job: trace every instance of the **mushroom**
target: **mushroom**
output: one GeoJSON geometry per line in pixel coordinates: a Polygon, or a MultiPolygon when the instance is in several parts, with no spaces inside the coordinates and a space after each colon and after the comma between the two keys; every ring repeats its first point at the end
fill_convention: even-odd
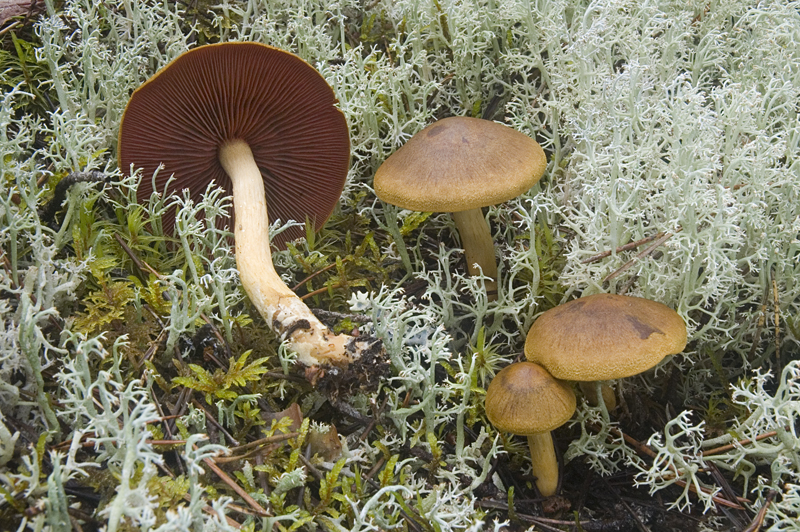
{"type": "MultiPolygon", "coordinates": [[[[233,217],[236,260],[243,287],[269,326],[298,354],[298,360],[308,366],[327,365],[344,366],[377,348],[374,340],[333,334],[285,284],[275,270],[271,257],[267,203],[273,219],[309,220],[316,229],[323,225],[339,200],[349,166],[348,127],[330,87],[314,68],[293,54],[259,43],[227,43],[202,46],[184,53],[135,90],[123,115],[119,136],[118,160],[124,173],[140,167],[145,175],[137,194],[141,202],[155,192],[189,189],[192,198],[197,202],[211,181],[233,193],[234,213],[233,217]],[[150,179],[162,165],[163,169],[150,179]]],[[[278,236],[276,244],[304,235],[295,228],[278,236]]],[[[174,221],[164,219],[165,230],[171,231],[174,221]]]]}
{"type": "MultiPolygon", "coordinates": [[[[571,301],[544,312],[534,323],[528,332],[524,350],[527,359],[543,366],[556,378],[570,381],[589,382],[623,378],[641,373],[653,367],[668,355],[680,353],[687,343],[687,333],[684,321],[676,312],[665,305],[648,299],[611,294],[595,294],[571,301]]],[[[598,401],[595,387],[582,387],[588,399],[598,401]]],[[[602,392],[608,410],[613,409],[613,393],[602,392]]]]}
{"type": "Polygon", "coordinates": [[[518,435],[527,436],[532,463],[532,471],[536,479],[536,487],[543,496],[549,497],[557,491],[559,480],[559,466],[550,432],[562,425],[572,416],[576,408],[576,398],[571,388],[563,382],[557,380],[539,365],[531,362],[523,361],[505,367],[493,378],[487,390],[485,400],[485,409],[488,419],[498,430],[518,435]]]}
{"type": "Polygon", "coordinates": [[[547,165],[546,156],[537,142],[517,130],[492,121],[465,117],[451,117],[434,122],[416,134],[381,165],[375,174],[374,185],[376,195],[383,201],[406,209],[427,212],[451,212],[462,241],[470,275],[482,274],[490,279],[485,285],[490,301],[497,298],[497,266],[491,233],[481,208],[509,200],[527,191],[541,178],[547,165]]]}

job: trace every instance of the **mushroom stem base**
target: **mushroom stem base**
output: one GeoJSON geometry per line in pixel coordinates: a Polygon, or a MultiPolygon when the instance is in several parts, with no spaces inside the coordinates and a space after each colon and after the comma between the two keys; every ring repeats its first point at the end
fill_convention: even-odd
{"type": "Polygon", "coordinates": [[[532,473],[537,478],[536,483],[537,488],[542,496],[549,497],[555,494],[557,490],[559,482],[559,468],[551,433],[546,432],[544,433],[529,435],[528,440],[532,463],[532,473]]]}
{"type": "Polygon", "coordinates": [[[358,344],[351,336],[335,334],[319,321],[301,299],[288,288],[274,269],[269,242],[269,223],[263,179],[248,144],[240,139],[224,144],[220,149],[219,158],[233,185],[235,220],[234,233],[237,265],[242,285],[253,303],[269,325],[298,357],[299,361],[308,366],[323,365],[346,366],[360,356],[358,344]]]}

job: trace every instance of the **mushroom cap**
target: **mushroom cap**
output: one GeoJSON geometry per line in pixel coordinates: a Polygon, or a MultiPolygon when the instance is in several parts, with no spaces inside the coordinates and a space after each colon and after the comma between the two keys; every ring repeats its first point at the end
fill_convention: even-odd
{"type": "MultiPolygon", "coordinates": [[[[163,164],[155,181],[156,192],[164,193],[170,175],[175,177],[166,193],[189,188],[192,200],[199,201],[211,180],[231,193],[231,182],[218,160],[219,147],[228,140],[242,139],[249,145],[264,179],[270,219],[305,221],[307,217],[318,230],[331,214],[341,194],[349,166],[350,149],[348,129],[344,115],[335,107],[336,97],[325,79],[310,65],[295,55],[260,43],[233,42],[201,46],[184,53],[159,71],[133,93],[123,116],[119,134],[118,159],[122,171],[127,174],[132,166],[143,169],[143,178],[138,190],[139,202],[146,200],[153,192],[152,174],[163,164]]],[[[305,235],[302,228],[294,227],[278,235],[273,242],[279,245],[305,235]]],[[[164,218],[164,231],[171,231],[175,220],[164,218]]]]}
{"type": "Polygon", "coordinates": [[[381,165],[374,176],[374,188],[377,196],[383,201],[410,210],[429,212],[457,212],[497,204],[516,197],[530,189],[542,176],[547,164],[545,153],[537,142],[517,130],[492,121],[466,117],[449,117],[432,123],[416,134],[381,165]]]}
{"type": "Polygon", "coordinates": [[[565,423],[574,414],[576,407],[575,394],[567,384],[554,378],[541,366],[531,362],[523,361],[506,366],[492,380],[487,390],[485,400],[485,409],[488,419],[498,430],[519,435],[532,435],[551,431],[565,423]]]}
{"type": "Polygon", "coordinates": [[[528,360],[542,365],[556,378],[577,381],[590,381],[623,378],[643,372],[653,367],[667,355],[681,352],[687,343],[687,333],[684,321],[676,312],[665,305],[648,299],[610,294],[596,294],[574,300],[546,311],[535,321],[526,338],[525,353],[528,360]]]}

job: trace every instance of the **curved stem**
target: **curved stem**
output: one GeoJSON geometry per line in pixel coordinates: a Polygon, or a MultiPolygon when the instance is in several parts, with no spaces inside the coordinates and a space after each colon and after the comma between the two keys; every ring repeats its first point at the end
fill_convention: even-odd
{"type": "Polygon", "coordinates": [[[482,210],[481,208],[452,213],[455,223],[460,235],[466,258],[468,271],[472,277],[481,273],[491,279],[484,282],[489,302],[497,299],[497,280],[498,274],[493,241],[489,226],[482,214],[482,210]]]}
{"type": "Polygon", "coordinates": [[[219,154],[220,162],[230,178],[233,186],[235,221],[234,234],[237,266],[243,287],[253,303],[269,325],[298,355],[298,360],[308,366],[324,363],[344,366],[353,360],[346,347],[346,343],[352,338],[346,335],[335,335],[315,317],[309,308],[288,288],[274,269],[269,242],[269,224],[263,179],[249,147],[244,141],[236,140],[222,145],[219,154]]]}
{"type": "Polygon", "coordinates": [[[559,470],[558,461],[556,456],[551,433],[549,431],[544,433],[528,435],[528,440],[532,462],[532,473],[537,478],[536,483],[537,488],[543,497],[549,497],[555,494],[557,490],[559,481],[559,470]]]}

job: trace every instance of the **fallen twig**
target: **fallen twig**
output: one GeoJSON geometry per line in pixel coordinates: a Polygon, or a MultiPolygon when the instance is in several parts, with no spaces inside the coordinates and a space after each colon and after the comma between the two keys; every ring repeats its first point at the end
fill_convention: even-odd
{"type": "MultiPolygon", "coordinates": [[[[625,442],[633,447],[638,452],[653,459],[658,455],[643,443],[615,428],[611,427],[608,432],[615,436],[623,438],[625,442]]],[[[712,495],[710,489],[701,487],[700,489],[706,494],[716,503],[726,507],[741,510],[746,509],[739,503],[751,503],[751,501],[742,497],[737,497],[735,502],[716,495],[712,495]]],[[[675,483],[681,487],[687,486],[686,482],[676,478],[675,483]]],[[[691,483],[688,487],[690,491],[696,494],[698,489],[691,483]]],[[[598,428],[591,424],[586,425],[593,430],[599,432],[598,428]]],[[[672,467],[677,478],[678,471],[672,466],[672,467]]]]}
{"type": "Polygon", "coordinates": [[[204,458],[203,462],[224,482],[235,492],[261,517],[267,517],[272,515],[267,511],[227,474],[220,468],[216,464],[212,458],[204,458]]]}
{"type": "MultiPolygon", "coordinates": [[[[633,249],[664,236],[665,232],[660,232],[658,233],[644,238],[618,247],[614,251],[618,253],[633,249]]],[[[599,261],[611,255],[612,251],[608,250],[579,261],[583,264],[587,264],[599,261]]]]}
{"type": "Polygon", "coordinates": [[[764,503],[750,525],[745,530],[744,528],[743,532],[756,532],[761,529],[764,520],[769,506],[772,502],[777,494],[776,490],[770,490],[767,494],[764,503]]]}
{"type": "Polygon", "coordinates": [[[772,437],[777,436],[777,431],[769,431],[771,432],[764,433],[757,436],[753,440],[748,439],[740,440],[734,443],[725,445],[715,448],[702,451],[702,456],[708,456],[721,453],[735,448],[737,444],[742,445],[746,445],[758,441],[772,437]]]}
{"type": "Polygon", "coordinates": [[[630,260],[624,264],[619,268],[604,278],[602,282],[610,281],[631,268],[638,260],[647,256],[673,236],[673,233],[665,233],[653,243],[641,252],[636,255],[630,260]]]}

